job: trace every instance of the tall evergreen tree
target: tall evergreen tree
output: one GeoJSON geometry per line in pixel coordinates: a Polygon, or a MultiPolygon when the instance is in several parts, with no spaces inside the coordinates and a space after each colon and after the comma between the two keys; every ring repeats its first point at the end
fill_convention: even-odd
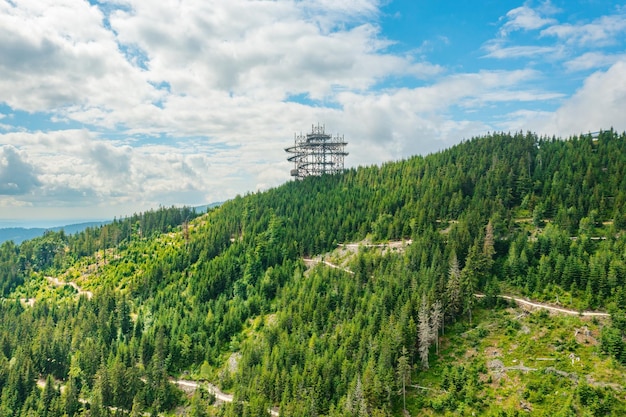
{"type": "Polygon", "coordinates": [[[440,300],[436,300],[433,304],[431,308],[431,337],[435,342],[437,356],[439,353],[439,329],[443,328],[444,318],[443,312],[442,305],[440,300]]]}
{"type": "Polygon", "coordinates": [[[408,352],[404,345],[402,348],[401,354],[398,359],[397,368],[396,372],[397,372],[398,379],[401,386],[401,390],[403,397],[403,410],[407,411],[406,410],[406,387],[407,383],[410,384],[411,368],[409,361],[408,352]]]}
{"type": "Polygon", "coordinates": [[[461,273],[457,256],[455,251],[452,251],[450,258],[448,274],[448,280],[446,286],[446,293],[447,303],[446,308],[452,318],[456,317],[462,306],[461,289],[461,273]]]}
{"type": "Polygon", "coordinates": [[[429,367],[428,359],[429,353],[429,349],[432,338],[432,333],[429,315],[429,309],[424,295],[418,312],[418,333],[419,345],[418,350],[421,362],[422,368],[427,370],[429,367]]]}

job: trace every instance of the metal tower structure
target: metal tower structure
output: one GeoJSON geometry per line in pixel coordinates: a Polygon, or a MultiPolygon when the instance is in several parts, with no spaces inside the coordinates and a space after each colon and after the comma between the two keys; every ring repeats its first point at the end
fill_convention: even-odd
{"type": "Polygon", "coordinates": [[[310,176],[319,176],[325,174],[334,174],[343,172],[344,168],[344,157],[349,154],[344,150],[347,143],[342,136],[334,136],[325,133],[325,126],[316,125],[312,125],[311,133],[304,135],[302,133],[294,135],[294,146],[285,148],[286,153],[292,154],[287,160],[293,162],[295,166],[291,171],[291,176],[301,179],[310,176]]]}

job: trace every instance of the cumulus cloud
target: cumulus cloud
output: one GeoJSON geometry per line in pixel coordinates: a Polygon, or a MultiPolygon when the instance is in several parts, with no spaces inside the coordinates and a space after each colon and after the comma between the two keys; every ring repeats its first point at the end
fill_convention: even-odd
{"type": "Polygon", "coordinates": [[[626,131],[626,121],[623,116],[623,110],[626,106],[626,60],[622,60],[612,65],[607,71],[598,71],[586,79],[582,87],[555,112],[533,121],[532,124],[541,132],[566,136],[591,132],[612,127],[618,131],[626,131]]]}
{"type": "Polygon", "coordinates": [[[19,152],[12,146],[7,145],[0,148],[0,195],[21,195],[28,194],[41,184],[37,176],[36,168],[22,158],[19,152]]]}
{"type": "Polygon", "coordinates": [[[527,31],[530,30],[535,30],[548,25],[555,23],[556,19],[541,16],[538,10],[535,10],[526,5],[510,10],[505,17],[506,21],[502,27],[500,33],[504,36],[514,31],[521,30],[527,31]]]}
{"type": "Polygon", "coordinates": [[[534,8],[527,4],[513,9],[508,12],[500,19],[501,25],[497,37],[488,41],[482,46],[486,53],[484,57],[489,58],[501,59],[522,58],[533,58],[542,57],[560,52],[560,47],[553,45],[511,45],[514,41],[514,36],[515,32],[533,32],[544,27],[554,25],[558,23],[557,19],[547,16],[559,12],[550,2],[546,2],[534,8]]]}
{"type": "MultiPolygon", "coordinates": [[[[113,112],[146,105],[159,98],[159,94],[146,81],[145,74],[132,66],[120,52],[114,34],[103,26],[103,16],[99,8],[83,1],[66,0],[59,2],[0,2],[0,51],[0,95],[11,108],[32,112],[41,111],[63,112],[64,107],[80,108],[86,111],[95,108],[113,112]]],[[[97,118],[92,124],[99,124],[97,118]]]]}
{"type": "Polygon", "coordinates": [[[134,132],[158,134],[191,135],[212,133],[214,137],[231,130],[232,113],[241,113],[243,107],[269,108],[293,95],[306,94],[314,99],[331,100],[337,91],[354,90],[365,91],[388,76],[408,76],[428,79],[441,72],[441,67],[414,58],[384,52],[392,42],[382,38],[378,26],[364,19],[378,13],[378,2],[362,0],[341,3],[321,1],[288,2],[209,2],[205,1],[173,2],[128,1],[123,7],[102,9],[79,0],[66,0],[53,4],[0,2],[0,53],[4,58],[0,64],[0,95],[10,107],[31,112],[50,112],[56,120],[76,121],[86,125],[115,129],[122,127],[134,132]]]}
{"type": "Polygon", "coordinates": [[[463,138],[468,138],[496,128],[491,122],[469,120],[467,112],[477,111],[503,102],[512,103],[530,102],[560,98],[560,93],[537,91],[521,87],[527,83],[531,83],[541,74],[532,70],[511,71],[483,71],[472,74],[459,74],[445,77],[432,85],[410,89],[406,88],[364,95],[348,92],[338,95],[343,111],[325,115],[324,119],[352,133],[354,146],[350,149],[351,157],[358,162],[367,163],[401,158],[407,155],[431,153],[452,145],[463,138]],[[459,109],[459,115],[451,116],[453,107],[459,109]]]}
{"type": "MultiPolygon", "coordinates": [[[[590,19],[580,18],[574,20],[569,16],[564,16],[551,3],[547,2],[533,8],[529,3],[508,12],[505,16],[498,36],[484,44],[485,57],[504,61],[521,58],[528,59],[527,66],[546,72],[547,65],[559,67],[568,72],[578,72],[584,81],[581,87],[570,97],[562,93],[528,89],[521,94],[529,93],[533,103],[538,103],[541,95],[558,105],[551,111],[546,110],[547,106],[519,107],[504,115],[497,124],[501,129],[520,130],[532,129],[544,134],[566,136],[612,127],[624,129],[620,124],[623,117],[619,116],[620,106],[626,105],[624,87],[624,53],[611,47],[622,44],[626,29],[626,16],[624,8],[614,8],[613,13],[590,19]],[[556,18],[571,19],[565,23],[556,18]],[[524,36],[514,32],[524,32],[524,36]],[[530,37],[532,44],[527,44],[530,37]]],[[[556,76],[549,81],[556,86],[560,84],[560,77],[556,76]]],[[[499,95],[504,99],[510,92],[499,95]]]]}
{"type": "MultiPolygon", "coordinates": [[[[37,160],[38,176],[33,176],[34,168],[19,159],[18,151],[13,146],[5,145],[1,176],[3,194],[17,194],[11,190],[31,191],[25,200],[47,206],[88,205],[124,206],[132,201],[141,202],[148,207],[163,204],[178,204],[185,201],[176,200],[176,193],[185,190],[196,192],[198,203],[204,202],[204,191],[210,188],[209,158],[203,154],[195,154],[174,146],[153,146],[147,145],[134,147],[101,139],[89,132],[82,130],[26,133],[16,132],[0,135],[0,143],[19,143],[22,149],[37,160]],[[155,195],[163,196],[170,192],[174,194],[160,201],[155,199],[155,195]]],[[[213,188],[219,180],[214,178],[213,188]]]]}
{"type": "Polygon", "coordinates": [[[349,12],[360,13],[373,7],[370,2],[348,2],[341,7],[328,5],[324,2],[233,2],[223,3],[202,2],[181,7],[177,4],[145,2],[136,2],[132,11],[121,11],[111,16],[111,24],[118,34],[118,38],[123,44],[137,45],[149,58],[150,76],[157,82],[167,80],[174,95],[205,95],[223,102],[234,95],[252,97],[257,100],[280,100],[291,94],[307,93],[314,98],[324,98],[338,89],[367,89],[383,77],[395,74],[431,75],[436,67],[404,57],[383,53],[390,42],[379,37],[379,28],[367,22],[327,30],[306,13],[311,8],[330,7],[331,14],[340,9],[342,17],[349,12]]]}
{"type": "Polygon", "coordinates": [[[132,151],[129,146],[117,147],[109,143],[101,142],[91,143],[91,145],[87,150],[88,157],[96,162],[96,168],[103,176],[112,176],[119,180],[131,174],[131,155],[132,151]]]}
{"type": "Polygon", "coordinates": [[[618,83],[620,54],[582,49],[602,21],[611,27],[600,40],[621,35],[620,19],[562,24],[557,21],[558,11],[548,1],[532,8],[530,2],[507,13],[494,31],[494,39],[482,45],[486,57],[500,60],[491,70],[462,70],[428,62],[428,38],[415,41],[424,47],[397,54],[393,39],[386,39],[378,23],[385,0],[228,1],[206,0],[171,1],[129,0],[93,4],[80,0],[61,0],[54,3],[0,0],[0,90],[1,104],[0,144],[2,151],[0,207],[45,207],[48,213],[88,206],[91,214],[115,211],[123,214],[160,205],[201,203],[223,200],[246,191],[271,187],[288,180],[289,166],[283,148],[289,145],[295,131],[308,131],[310,123],[323,122],[332,133],[345,134],[349,143],[347,165],[356,166],[433,152],[485,131],[532,121],[539,127],[538,119],[565,127],[576,114],[581,97],[597,100],[602,93],[592,96],[591,88],[611,89],[609,79],[618,83]],[[609,71],[592,76],[572,100],[566,100],[562,92],[544,84],[545,74],[537,64],[518,65],[525,60],[560,62],[571,72],[613,66],[609,71]],[[49,128],[14,124],[13,112],[47,118],[49,128]],[[564,104],[553,118],[534,107],[547,102],[564,104]],[[542,40],[531,45],[516,43],[520,35],[542,40]],[[515,58],[518,63],[514,66],[499,65],[515,58]],[[593,59],[605,63],[591,68],[593,59]],[[392,88],[396,80],[406,87],[392,88]]]}

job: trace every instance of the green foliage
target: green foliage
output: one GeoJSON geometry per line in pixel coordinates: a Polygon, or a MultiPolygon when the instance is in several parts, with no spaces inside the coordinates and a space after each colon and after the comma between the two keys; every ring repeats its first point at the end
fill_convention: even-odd
{"type": "MultiPolygon", "coordinates": [[[[577,309],[612,308],[613,324],[602,329],[600,350],[623,364],[626,360],[624,343],[626,294],[626,162],[626,135],[602,131],[596,141],[587,135],[564,140],[540,138],[533,134],[496,134],[470,140],[436,154],[347,171],[342,175],[308,178],[267,191],[237,197],[200,217],[190,209],[162,208],[69,236],[59,231],[16,245],[9,242],[0,246],[0,391],[0,415],[79,415],[88,400],[91,415],[106,415],[114,407],[132,414],[166,412],[186,401],[168,380],[181,372],[220,379],[239,401],[225,407],[224,415],[264,415],[270,406],[280,406],[281,415],[383,415],[401,411],[400,381],[410,381],[405,374],[419,359],[419,306],[442,301],[442,331],[469,332],[465,340],[474,348],[496,334],[514,338],[524,330],[516,320],[505,321],[496,331],[483,325],[473,328],[482,307],[498,307],[499,294],[510,291],[577,309]],[[361,241],[368,237],[375,242],[410,238],[413,243],[401,252],[364,248],[346,264],[351,272],[320,266],[308,271],[300,258],[332,251],[339,243],[361,241]],[[47,275],[74,282],[94,294],[91,298],[68,285],[52,291],[47,275]],[[40,389],[35,384],[39,378],[54,381],[40,389]],[[52,386],[65,385],[62,393],[52,386]],[[475,294],[485,294],[480,303],[475,294]]],[[[419,403],[436,413],[496,412],[485,405],[483,370],[480,363],[457,363],[443,368],[439,392],[419,403]]],[[[581,387],[551,413],[567,415],[586,407],[593,413],[615,413],[622,405],[609,391],[581,387]]],[[[570,393],[575,389],[548,375],[541,381],[529,381],[524,392],[533,403],[551,402],[543,384],[550,380],[570,393]]],[[[188,401],[193,415],[204,415],[207,399],[201,392],[188,401]]],[[[577,344],[564,337],[553,348],[558,352],[576,353],[577,344]]],[[[437,369],[440,357],[426,344],[421,356],[437,369]]],[[[517,405],[506,404],[501,413],[515,415],[517,405]]],[[[407,409],[411,409],[416,394],[407,389],[407,409]]]]}

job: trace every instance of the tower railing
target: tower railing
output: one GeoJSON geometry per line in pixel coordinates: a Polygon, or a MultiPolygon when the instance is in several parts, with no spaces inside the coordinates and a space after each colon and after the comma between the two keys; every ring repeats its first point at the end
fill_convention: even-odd
{"type": "Polygon", "coordinates": [[[326,174],[336,174],[344,171],[344,159],[348,154],[345,150],[347,143],[343,136],[335,136],[325,133],[325,126],[318,124],[317,126],[312,125],[311,133],[294,135],[294,146],[286,148],[285,151],[291,155],[287,160],[294,163],[294,169],[291,170],[291,176],[301,179],[310,176],[318,176],[326,174]]]}

